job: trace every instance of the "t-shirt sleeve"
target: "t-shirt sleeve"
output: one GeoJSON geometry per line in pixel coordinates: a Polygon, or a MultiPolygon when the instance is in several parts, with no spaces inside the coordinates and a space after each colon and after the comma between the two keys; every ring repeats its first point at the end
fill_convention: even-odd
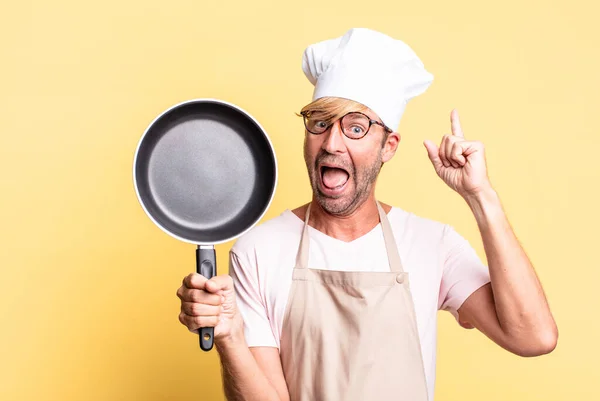
{"type": "Polygon", "coordinates": [[[481,260],[474,249],[467,240],[457,233],[453,227],[445,224],[442,241],[442,255],[443,269],[438,304],[438,309],[449,311],[455,318],[458,322],[458,310],[466,299],[475,291],[490,281],[489,269],[481,260]]]}
{"type": "Polygon", "coordinates": [[[229,261],[229,273],[233,280],[237,305],[244,322],[244,331],[246,342],[249,347],[262,346],[270,346],[277,347],[275,339],[260,289],[258,277],[258,267],[250,259],[242,254],[238,255],[231,249],[229,261]]]}

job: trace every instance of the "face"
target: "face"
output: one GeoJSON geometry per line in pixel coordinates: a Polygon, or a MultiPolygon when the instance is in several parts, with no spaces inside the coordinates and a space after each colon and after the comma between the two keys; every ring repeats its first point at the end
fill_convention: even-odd
{"type": "MultiPolygon", "coordinates": [[[[381,126],[373,124],[365,137],[356,140],[346,137],[341,129],[339,119],[323,133],[318,135],[305,131],[304,156],[314,196],[324,210],[331,214],[338,215],[347,215],[351,213],[359,206],[373,193],[376,180],[383,163],[387,162],[394,154],[399,141],[399,135],[394,132],[387,134],[381,126]]],[[[370,109],[363,113],[376,121],[382,121],[370,109]]]]}

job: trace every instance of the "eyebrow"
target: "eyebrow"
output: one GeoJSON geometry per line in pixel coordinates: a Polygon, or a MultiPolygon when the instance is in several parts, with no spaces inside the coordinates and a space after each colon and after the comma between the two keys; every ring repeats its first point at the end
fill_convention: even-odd
{"type": "MultiPolygon", "coordinates": [[[[365,111],[356,110],[352,110],[347,113],[360,113],[365,115],[370,119],[378,122],[382,124],[386,124],[381,120],[376,117],[373,117],[369,112],[365,111]]],[[[306,110],[311,114],[328,114],[323,111],[319,109],[314,109],[310,110],[306,110]]],[[[331,121],[331,118],[327,119],[331,121]]]]}

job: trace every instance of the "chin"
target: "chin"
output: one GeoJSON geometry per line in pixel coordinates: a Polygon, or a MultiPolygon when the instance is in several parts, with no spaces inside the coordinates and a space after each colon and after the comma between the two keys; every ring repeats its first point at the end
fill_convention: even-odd
{"type": "Polygon", "coordinates": [[[355,200],[350,194],[343,194],[332,197],[325,194],[318,189],[314,192],[316,200],[319,204],[327,213],[335,215],[345,214],[348,210],[353,204],[355,200]]]}

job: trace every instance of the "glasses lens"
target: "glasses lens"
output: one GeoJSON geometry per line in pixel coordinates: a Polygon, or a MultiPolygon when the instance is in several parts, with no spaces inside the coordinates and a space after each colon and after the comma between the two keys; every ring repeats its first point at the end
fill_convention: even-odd
{"type": "Polygon", "coordinates": [[[308,131],[315,134],[319,134],[324,132],[328,127],[328,123],[325,119],[325,114],[318,112],[311,112],[307,117],[305,114],[304,119],[305,125],[308,131]]]}
{"type": "Polygon", "coordinates": [[[350,113],[342,118],[341,123],[344,134],[349,137],[354,139],[358,139],[365,136],[370,126],[370,120],[365,116],[359,113],[350,113]]]}

